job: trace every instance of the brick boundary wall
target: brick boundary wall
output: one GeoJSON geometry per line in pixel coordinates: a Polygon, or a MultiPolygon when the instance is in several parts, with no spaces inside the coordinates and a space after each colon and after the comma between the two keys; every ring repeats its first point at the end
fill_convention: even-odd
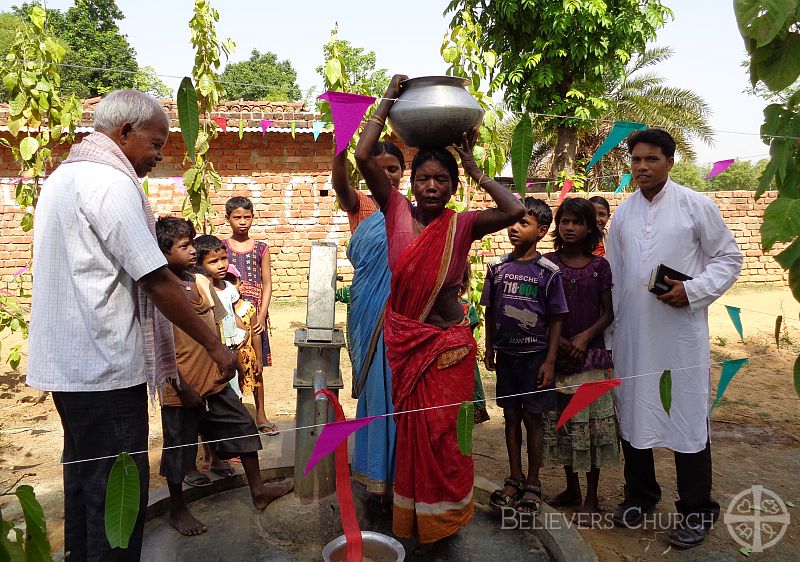
{"type": "MultiPolygon", "coordinates": [[[[330,241],[339,244],[339,269],[345,283],[349,283],[353,271],[346,257],[346,243],[350,235],[346,214],[334,209],[335,198],[330,182],[330,171],[332,135],[324,132],[315,143],[312,134],[271,133],[245,133],[241,141],[236,133],[220,134],[209,153],[223,179],[223,189],[211,195],[217,214],[212,220],[217,236],[227,237],[231,232],[224,220],[224,202],[233,195],[245,195],[254,200],[255,218],[252,235],[269,243],[272,262],[274,297],[306,297],[309,249],[313,241],[330,241]]],[[[752,191],[707,193],[717,204],[746,257],[740,281],[775,284],[785,284],[785,275],[773,257],[782,247],[765,254],[759,248],[759,228],[765,208],[777,195],[770,192],[756,202],[752,191]]],[[[13,273],[28,263],[31,237],[18,226],[22,213],[15,203],[13,179],[19,170],[7,149],[0,151],[0,246],[0,287],[11,279],[13,273]]],[[[164,160],[149,179],[150,200],[157,215],[180,215],[183,198],[175,178],[182,175],[184,147],[179,133],[172,133],[165,149],[164,160]]],[[[505,232],[494,234],[489,257],[510,251],[505,232]]],[[[482,208],[486,203],[486,195],[479,191],[472,203],[472,208],[482,208]]],[[[613,210],[627,195],[605,194],[613,210]]],[[[552,246],[549,235],[540,246],[547,252],[552,246]]],[[[69,148],[64,147],[57,152],[64,156],[69,148]]],[[[551,196],[550,203],[555,206],[556,196],[551,196]]],[[[408,164],[411,153],[406,151],[408,164]]],[[[542,193],[535,197],[547,198],[542,193]]]]}

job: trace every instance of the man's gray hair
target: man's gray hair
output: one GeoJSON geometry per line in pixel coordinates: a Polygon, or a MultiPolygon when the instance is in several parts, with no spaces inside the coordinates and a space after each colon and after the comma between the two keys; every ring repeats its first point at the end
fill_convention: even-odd
{"type": "Polygon", "coordinates": [[[94,129],[99,132],[108,132],[127,123],[131,123],[134,130],[138,130],[155,120],[159,120],[169,126],[169,119],[164,109],[156,99],[148,94],[135,90],[116,90],[105,96],[96,107],[94,114],[94,129]]]}

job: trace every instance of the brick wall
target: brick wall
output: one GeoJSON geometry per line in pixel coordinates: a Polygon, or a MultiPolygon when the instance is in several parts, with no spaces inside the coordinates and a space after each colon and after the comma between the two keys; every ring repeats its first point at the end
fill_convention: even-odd
{"type": "MultiPolygon", "coordinates": [[[[309,247],[313,240],[338,242],[340,272],[348,283],[353,272],[345,255],[345,243],[349,236],[347,217],[342,211],[333,211],[334,199],[330,182],[331,134],[323,133],[315,143],[311,134],[297,134],[295,139],[288,133],[269,133],[263,136],[259,133],[246,133],[241,141],[236,133],[221,134],[211,149],[211,157],[223,178],[223,189],[211,196],[218,213],[213,220],[216,235],[226,237],[231,233],[224,220],[224,203],[231,195],[244,195],[252,198],[255,204],[255,218],[252,235],[267,242],[270,247],[275,297],[305,297],[309,247]]],[[[746,256],[741,282],[784,283],[783,272],[772,256],[778,249],[765,256],[759,249],[759,226],[765,207],[776,196],[772,192],[755,203],[751,192],[720,192],[708,194],[716,201],[746,256]]],[[[15,205],[13,179],[18,173],[9,150],[1,149],[0,155],[0,243],[3,258],[0,262],[0,286],[15,271],[27,264],[31,237],[18,228],[22,213],[15,205]]],[[[182,175],[184,147],[179,133],[172,133],[163,160],[149,180],[150,199],[157,214],[180,215],[183,195],[177,192],[175,177],[182,175]]],[[[502,254],[511,250],[502,231],[493,237],[491,254],[502,254]]],[[[624,195],[605,194],[614,209],[624,195]]],[[[482,193],[475,198],[473,208],[479,208],[486,203],[482,193]]],[[[547,250],[551,247],[548,236],[541,249],[547,250]]],[[[66,154],[68,147],[58,152],[66,154]]]]}

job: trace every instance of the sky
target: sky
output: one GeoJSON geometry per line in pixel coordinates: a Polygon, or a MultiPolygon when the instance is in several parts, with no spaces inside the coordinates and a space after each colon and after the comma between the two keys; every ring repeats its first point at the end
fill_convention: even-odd
{"type": "MultiPolygon", "coordinates": [[[[220,14],[217,33],[220,38],[231,38],[238,44],[229,62],[246,60],[253,49],[275,52],[281,60],[289,59],[298,74],[298,82],[303,92],[313,87],[320,94],[322,81],[315,69],[322,63],[322,47],[338,21],[339,38],[376,52],[378,67],[411,76],[444,74],[446,66],[438,52],[450,18],[442,14],[448,1],[416,0],[390,3],[309,0],[299,3],[271,0],[214,0],[220,14]]],[[[666,78],[668,85],[692,89],[703,97],[712,108],[711,124],[715,132],[715,145],[695,144],[699,164],[734,158],[756,160],[767,156],[768,150],[758,136],[766,101],[744,93],[749,84],[747,69],[741,66],[745,53],[733,13],[732,0],[664,0],[674,13],[674,19],[659,31],[655,44],[670,46],[674,51],[674,57],[652,69],[666,78]]],[[[193,62],[188,22],[192,14],[193,0],[116,0],[126,18],[118,24],[136,51],[140,66],[153,66],[159,74],[175,76],[161,79],[176,90],[182,76],[190,74],[193,62]]],[[[65,10],[73,4],[72,0],[48,0],[47,7],[65,10]]],[[[0,10],[7,10],[14,2],[0,0],[0,10]]]]}

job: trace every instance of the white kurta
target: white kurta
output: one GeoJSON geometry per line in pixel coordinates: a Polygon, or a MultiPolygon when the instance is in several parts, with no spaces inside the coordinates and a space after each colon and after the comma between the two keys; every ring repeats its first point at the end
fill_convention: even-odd
{"type": "Polygon", "coordinates": [[[706,444],[710,385],[710,354],[707,307],[736,281],[742,267],[742,255],[731,232],[724,223],[716,204],[707,197],[669,180],[651,203],[638,190],[619,206],[613,218],[606,249],[614,280],[613,296],[616,313],[613,340],[614,377],[622,379],[648,373],[658,374],[625,379],[616,390],[621,436],[636,448],[666,447],[682,453],[691,453],[703,450],[706,444]],[[694,278],[684,283],[689,303],[689,307],[673,308],[657,300],[647,288],[651,271],[661,263],[694,278]],[[672,370],[672,404],[669,416],[662,408],[659,391],[659,375],[665,369],[672,370]]]}

